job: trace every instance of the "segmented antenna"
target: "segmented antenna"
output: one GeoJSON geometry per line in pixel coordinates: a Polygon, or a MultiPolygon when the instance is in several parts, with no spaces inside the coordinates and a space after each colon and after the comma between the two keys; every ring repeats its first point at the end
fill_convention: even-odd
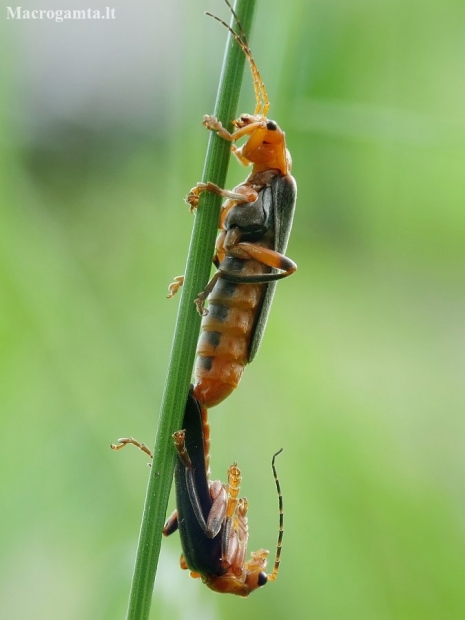
{"type": "Polygon", "coordinates": [[[223,20],[212,13],[206,12],[206,14],[219,22],[226,27],[244,52],[249,62],[252,75],[253,82],[256,101],[256,107],[254,112],[254,116],[259,116],[266,117],[270,106],[270,102],[262,79],[254,60],[243,28],[237,15],[228,0],[224,0],[231,12],[236,22],[239,32],[237,32],[223,20]]]}
{"type": "Polygon", "coordinates": [[[272,460],[272,469],[278,495],[279,507],[279,531],[276,550],[275,560],[272,574],[267,575],[268,581],[272,581],[276,580],[279,570],[283,536],[283,526],[284,522],[283,515],[283,500],[279,481],[275,465],[275,458],[283,451],[282,447],[278,452],[273,455],[272,460]]]}

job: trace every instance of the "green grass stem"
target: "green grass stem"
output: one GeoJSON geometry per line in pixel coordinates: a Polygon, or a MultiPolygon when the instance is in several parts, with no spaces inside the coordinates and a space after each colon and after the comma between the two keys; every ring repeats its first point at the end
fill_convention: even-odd
{"type": "MultiPolygon", "coordinates": [[[[175,462],[175,452],[171,436],[174,431],[181,428],[184,409],[193,366],[200,325],[200,319],[193,301],[207,284],[210,272],[221,202],[220,197],[205,192],[201,197],[195,219],[186,265],[184,285],[182,291],[161,408],[154,450],[154,457],[146,497],[141,526],[127,616],[127,620],[145,620],[149,618],[152,595],[161,543],[162,529],[164,523],[172,481],[175,462]]],[[[224,125],[231,129],[231,122],[236,114],[244,67],[245,55],[232,37],[228,36],[214,113],[224,125]]],[[[211,132],[208,144],[202,179],[224,187],[230,156],[230,144],[211,132]]],[[[237,0],[235,10],[246,33],[249,34],[256,0],[237,0]]]]}

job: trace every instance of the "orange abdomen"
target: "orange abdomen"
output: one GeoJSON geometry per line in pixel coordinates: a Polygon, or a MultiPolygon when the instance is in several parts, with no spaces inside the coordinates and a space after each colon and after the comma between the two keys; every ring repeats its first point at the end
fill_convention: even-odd
{"type": "MultiPolygon", "coordinates": [[[[250,343],[267,284],[240,284],[229,282],[220,277],[209,297],[208,314],[202,319],[201,332],[197,348],[197,357],[195,367],[194,395],[204,407],[209,408],[221,402],[237,387],[249,358],[250,343]]],[[[223,264],[228,271],[235,271],[243,276],[264,272],[264,266],[254,260],[244,260],[226,257],[223,264]]]]}

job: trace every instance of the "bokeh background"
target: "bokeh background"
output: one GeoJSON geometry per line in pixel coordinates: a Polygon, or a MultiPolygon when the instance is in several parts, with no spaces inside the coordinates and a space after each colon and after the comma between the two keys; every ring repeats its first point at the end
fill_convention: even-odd
{"type": "MultiPolygon", "coordinates": [[[[285,502],[285,533],[279,580],[245,600],[213,594],[178,568],[179,539],[164,540],[151,618],[178,619],[452,620],[465,618],[465,521],[464,314],[465,8],[461,0],[404,0],[275,0],[259,2],[251,45],[273,102],[270,113],[286,131],[299,187],[298,207],[288,254],[300,265],[296,275],[280,283],[262,348],[236,393],[211,413],[213,476],[224,479],[228,465],[237,458],[243,473],[243,493],[249,498],[250,549],[275,547],[278,522],[277,501],[269,462],[274,450],[285,448],[278,464],[285,502]]],[[[115,21],[11,21],[1,14],[0,132],[0,405],[1,425],[0,600],[3,619],[111,620],[124,618],[147,479],[146,458],[136,450],[113,454],[108,443],[125,434],[153,443],[177,304],[164,298],[168,282],[183,270],[192,222],[182,196],[200,178],[207,138],[200,117],[212,112],[226,32],[202,13],[206,9],[229,19],[222,1],[116,1],[115,21]]],[[[22,3],[23,9],[88,8],[79,0],[68,7],[48,0],[22,3]]],[[[250,76],[246,72],[240,111],[252,111],[253,97],[250,76]]],[[[243,180],[247,172],[232,161],[228,186],[243,180]]]]}

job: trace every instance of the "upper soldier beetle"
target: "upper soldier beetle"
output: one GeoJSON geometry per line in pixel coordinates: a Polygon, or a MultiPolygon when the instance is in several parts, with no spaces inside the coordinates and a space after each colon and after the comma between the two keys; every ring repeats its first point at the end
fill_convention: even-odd
{"type": "MultiPolygon", "coordinates": [[[[210,481],[209,428],[206,409],[194,398],[191,390],[187,400],[183,423],[184,429],[173,433],[174,444],[178,455],[175,471],[175,485],[177,509],[166,522],[163,533],[169,535],[179,528],[183,553],[181,557],[181,568],[190,569],[192,577],[199,578],[213,591],[246,597],[256,589],[276,579],[279,570],[283,532],[283,506],[281,490],[275,467],[275,459],[281,450],[272,457],[272,468],[279,499],[279,534],[273,570],[271,574],[266,573],[268,551],[262,549],[251,553],[251,559],[246,561],[248,534],[247,516],[248,504],[246,498],[239,498],[241,473],[235,462],[228,470],[228,484],[223,484],[220,480],[210,481]]],[[[118,445],[112,445],[112,449],[119,449],[131,442],[151,456],[147,447],[131,438],[119,439],[118,445]]]]}
{"type": "MultiPolygon", "coordinates": [[[[212,183],[199,183],[190,191],[187,200],[193,211],[197,206],[201,192],[210,191],[226,198],[221,211],[218,236],[213,261],[218,270],[196,300],[199,312],[203,315],[195,368],[194,396],[206,407],[214,406],[223,400],[237,387],[246,364],[253,360],[261,342],[277,281],[292,274],[298,268],[293,261],[284,255],[292,225],[297,190],[295,181],[290,173],[291,158],[285,142],[285,135],[276,122],[266,118],[270,103],[263,81],[253,58],[244,32],[231,5],[225,0],[235,18],[239,32],[235,31],[220,18],[207,13],[226,27],[243,50],[249,62],[253,80],[256,102],[254,114],[243,114],[232,123],[235,128],[233,133],[228,132],[214,116],[204,116],[204,125],[224,139],[233,142],[247,136],[245,144],[238,149],[233,143],[232,152],[243,165],[252,165],[252,170],[246,180],[231,191],[223,189],[212,183]],[[207,297],[209,305],[208,310],[203,309],[207,297]]],[[[182,277],[178,277],[170,287],[170,298],[182,283],[182,277]]]]}

